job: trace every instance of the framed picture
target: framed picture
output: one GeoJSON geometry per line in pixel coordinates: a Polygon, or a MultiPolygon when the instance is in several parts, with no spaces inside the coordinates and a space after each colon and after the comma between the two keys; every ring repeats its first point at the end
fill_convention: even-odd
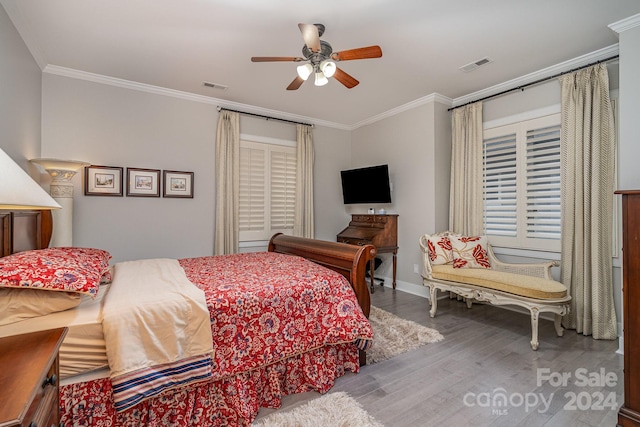
{"type": "Polygon", "coordinates": [[[160,170],[133,168],[127,168],[127,187],[126,196],[147,197],[160,197],[160,170]]]}
{"type": "Polygon", "coordinates": [[[86,167],[85,166],[84,195],[109,196],[123,196],[123,168],[121,167],[91,165],[86,167]]]}
{"type": "Polygon", "coordinates": [[[163,170],[163,197],[176,198],[193,198],[194,192],[194,172],[186,172],[163,170]]]}

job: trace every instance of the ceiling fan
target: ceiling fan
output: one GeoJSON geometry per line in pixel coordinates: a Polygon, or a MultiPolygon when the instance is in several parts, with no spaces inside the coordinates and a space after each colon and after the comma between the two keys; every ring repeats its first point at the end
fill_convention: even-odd
{"type": "Polygon", "coordinates": [[[349,89],[358,85],[359,81],[336,66],[336,62],[350,60],[377,58],[382,56],[381,48],[377,45],[335,52],[329,43],[320,39],[326,28],[323,24],[306,24],[300,23],[298,25],[305,43],[302,49],[302,57],[251,57],[252,62],[308,62],[297,67],[298,76],[288,85],[287,90],[296,90],[314,73],[315,86],[322,86],[328,83],[328,78],[333,77],[349,89]]]}

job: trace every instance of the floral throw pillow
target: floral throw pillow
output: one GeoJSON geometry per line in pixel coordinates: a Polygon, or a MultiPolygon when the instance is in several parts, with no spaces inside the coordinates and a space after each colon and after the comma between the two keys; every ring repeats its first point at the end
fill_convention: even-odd
{"type": "Polygon", "coordinates": [[[111,255],[107,251],[92,248],[59,247],[45,249],[20,252],[0,259],[0,287],[9,288],[25,288],[55,291],[62,291],[88,294],[94,299],[97,295],[102,275],[108,272],[111,255]]]}
{"type": "Polygon", "coordinates": [[[488,256],[488,240],[486,236],[463,236],[455,237],[451,236],[450,239],[452,247],[453,257],[453,268],[491,268],[490,262],[488,256]]]}
{"type": "Polygon", "coordinates": [[[441,235],[437,234],[435,235],[431,235],[427,240],[429,255],[429,260],[432,265],[436,265],[451,264],[453,261],[453,255],[451,243],[448,235],[441,235]]]}

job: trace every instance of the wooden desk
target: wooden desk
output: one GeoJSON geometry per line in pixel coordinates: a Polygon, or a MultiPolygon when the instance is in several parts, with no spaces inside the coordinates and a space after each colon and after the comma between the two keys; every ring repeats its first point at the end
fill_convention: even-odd
{"type": "MultiPolygon", "coordinates": [[[[354,214],[348,226],[337,235],[337,241],[357,245],[371,244],[375,246],[378,254],[383,253],[393,253],[393,290],[396,286],[397,253],[398,249],[397,238],[397,230],[398,214],[392,214],[378,215],[374,214],[354,214]]],[[[372,260],[370,264],[371,292],[374,293],[374,261],[372,260]]]]}
{"type": "Polygon", "coordinates": [[[66,327],[50,330],[0,338],[0,427],[36,426],[40,427],[57,426],[60,421],[59,404],[59,375],[58,350],[67,331],[66,327]]]}

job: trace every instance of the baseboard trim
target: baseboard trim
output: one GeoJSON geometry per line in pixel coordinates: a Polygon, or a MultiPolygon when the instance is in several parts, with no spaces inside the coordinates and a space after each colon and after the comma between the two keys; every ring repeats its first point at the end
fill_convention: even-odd
{"type": "MultiPolygon", "coordinates": [[[[396,280],[396,289],[404,292],[424,298],[429,299],[429,289],[425,286],[402,281],[396,280]]],[[[377,279],[384,280],[384,288],[393,288],[392,283],[393,283],[392,278],[386,277],[375,278],[377,279]]]]}

